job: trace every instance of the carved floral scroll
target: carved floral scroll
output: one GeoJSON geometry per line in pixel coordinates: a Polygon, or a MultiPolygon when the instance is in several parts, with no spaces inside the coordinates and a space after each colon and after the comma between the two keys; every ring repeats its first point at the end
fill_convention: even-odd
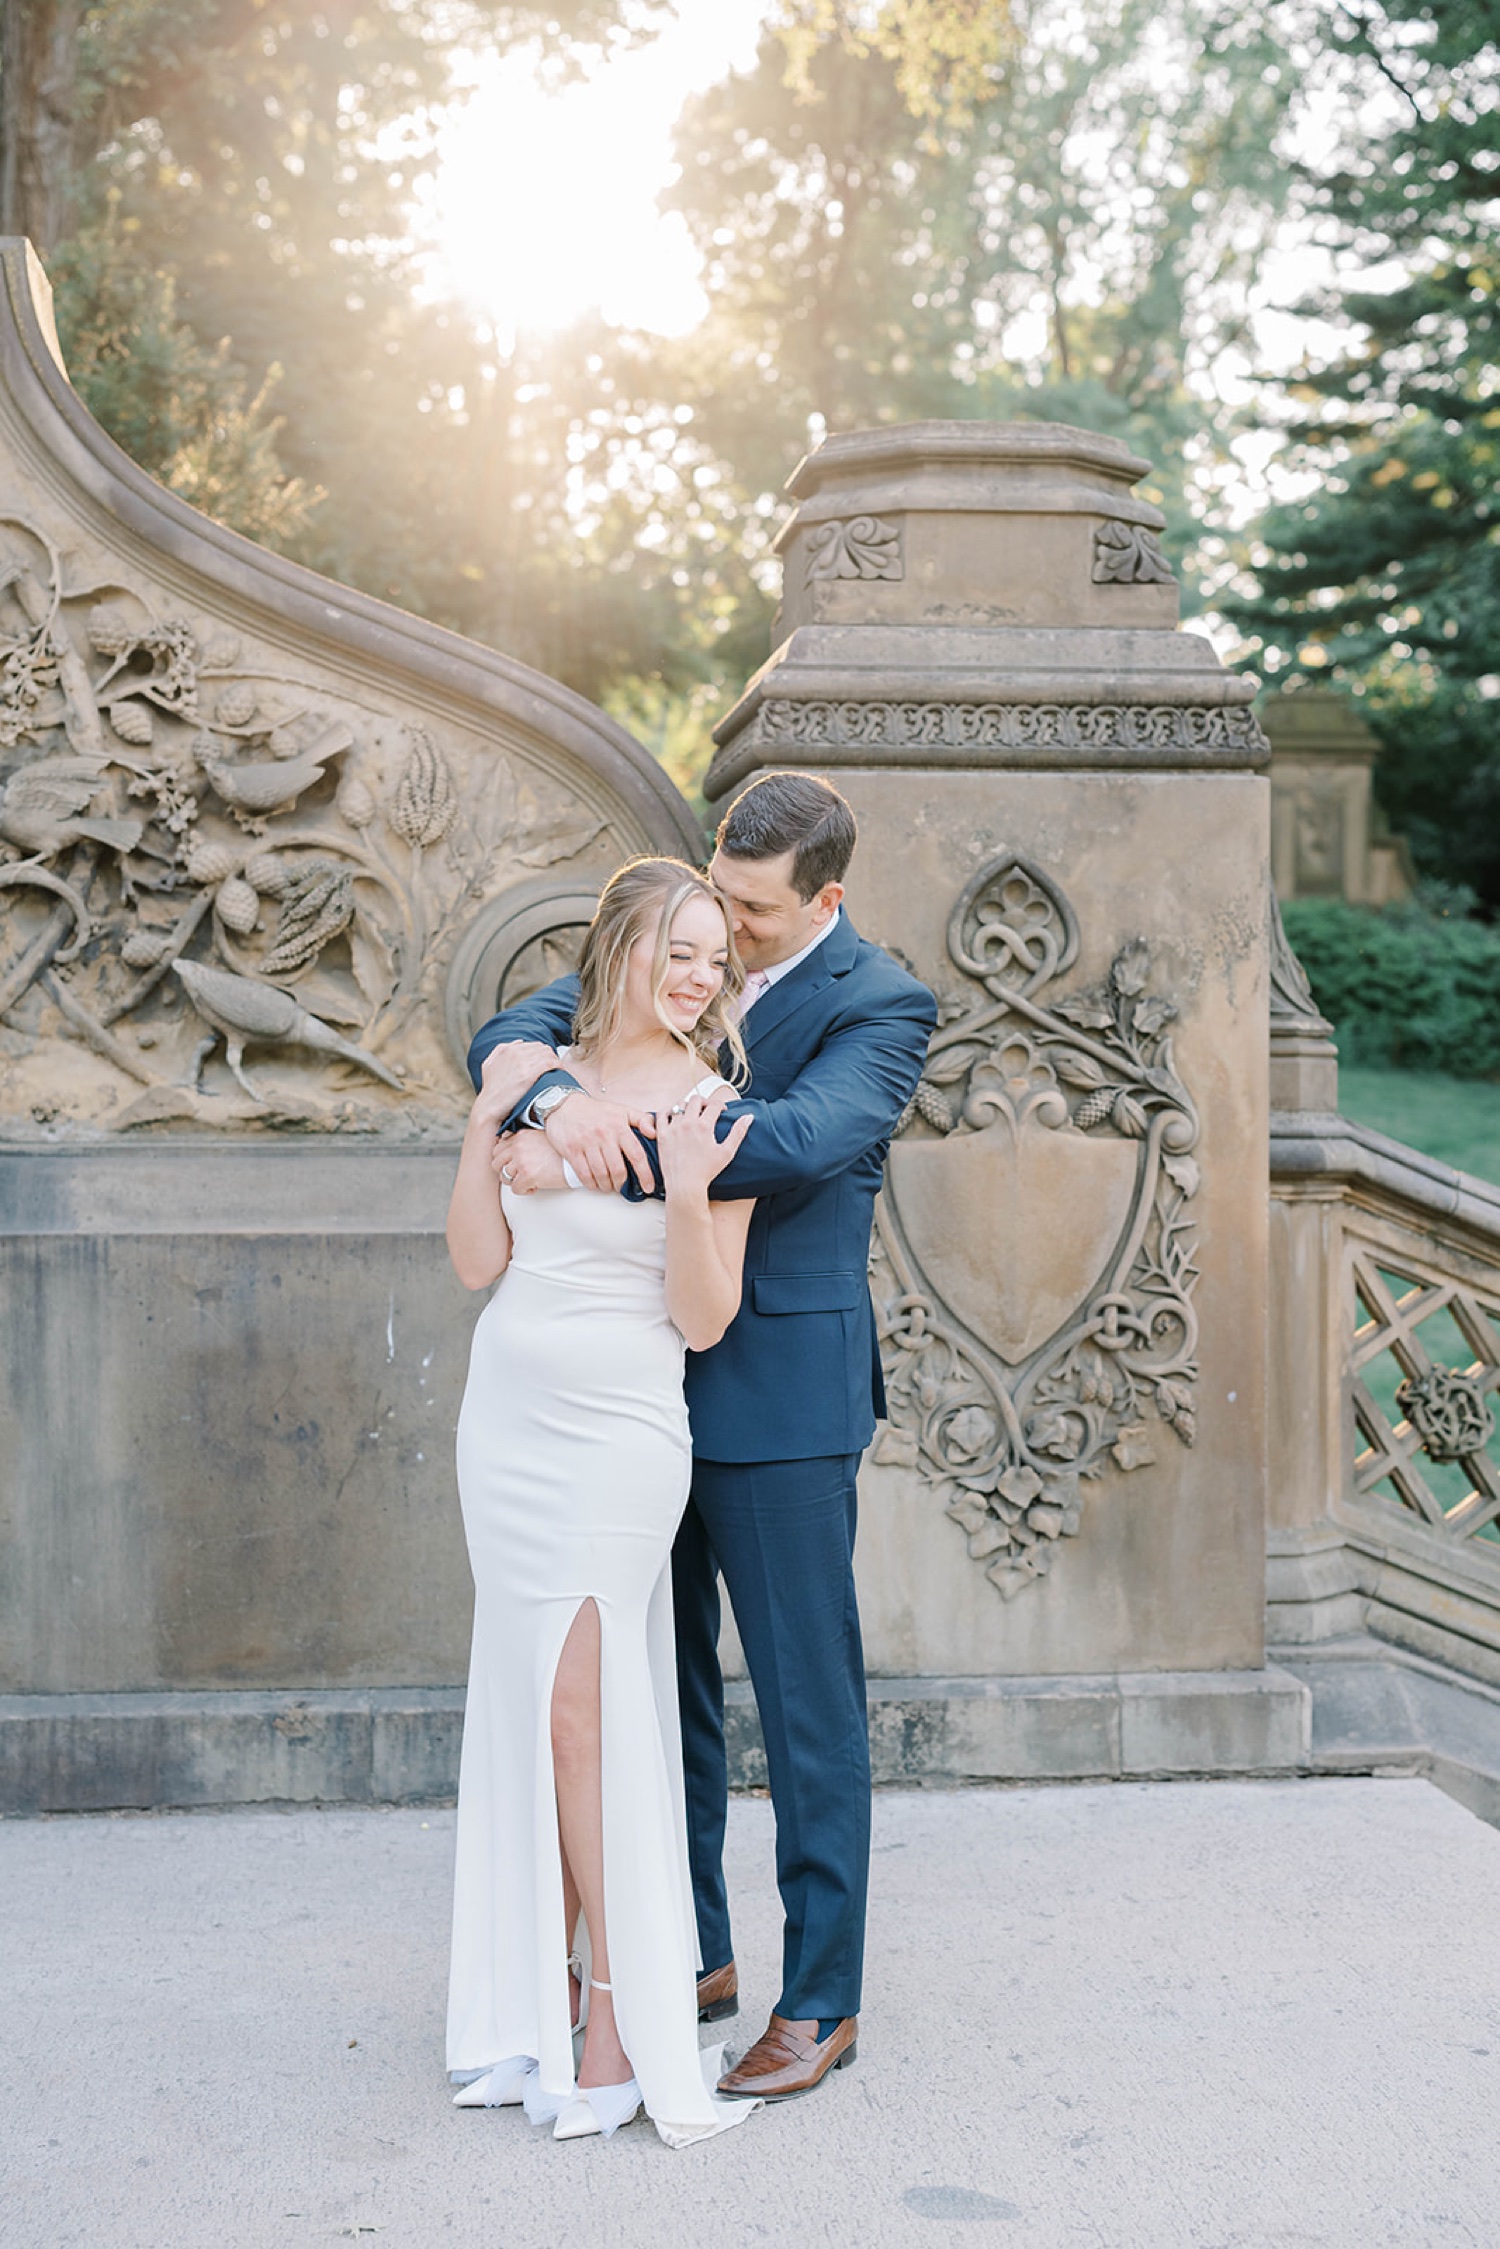
{"type": "Polygon", "coordinates": [[[900,581],[904,575],[902,526],[866,514],[847,520],[830,520],[812,527],[808,533],[808,556],[806,572],[808,580],[869,580],[900,581]]]}
{"type": "Polygon", "coordinates": [[[1100,525],[1094,535],[1093,581],[1104,584],[1171,583],[1174,577],[1172,567],[1156,535],[1145,526],[1111,518],[1100,525]]]}
{"type": "Polygon", "coordinates": [[[991,1581],[1007,1600],[1048,1572],[1060,1541],[1080,1531],[1087,1487],[1111,1472],[1130,1474],[1150,1465],[1163,1445],[1193,1443],[1197,1370],[1193,1201],[1199,1189],[1197,1110],[1174,1068],[1171,1028],[1178,1009],[1153,983],[1150,947],[1139,939],[1120,947],[1102,984],[1069,990],[1063,982],[1079,951],[1073,907],[1045,871],[1013,853],[983,867],[955,903],[947,949],[962,982],[944,996],[923,1077],[894,1141],[871,1259],[890,1412],[874,1458],[920,1471],[991,1581]]]}

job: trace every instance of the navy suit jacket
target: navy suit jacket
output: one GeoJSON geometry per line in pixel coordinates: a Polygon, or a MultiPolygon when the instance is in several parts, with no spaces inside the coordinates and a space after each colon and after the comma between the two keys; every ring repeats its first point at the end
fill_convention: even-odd
{"type": "MultiPolygon", "coordinates": [[[[892,1132],[917,1084],[937,1011],[932,993],[842,917],[825,942],[763,995],[744,1020],[751,1074],[748,1099],[727,1104],[722,1131],[747,1110],[756,1119],[740,1150],[709,1190],[716,1199],[758,1198],[748,1235],[742,1308],[717,1346],[687,1356],[686,1391],[696,1454],[724,1462],[787,1460],[862,1452],[885,1408],[877,1334],[866,1274],[873,1209],[892,1132]]],[[[472,1043],[468,1065],[477,1087],[482,1062],[495,1045],[518,1039],[568,1043],[578,984],[569,976],[486,1022],[472,1043]]],[[[541,1082],[569,1082],[564,1071],[541,1082]]]]}

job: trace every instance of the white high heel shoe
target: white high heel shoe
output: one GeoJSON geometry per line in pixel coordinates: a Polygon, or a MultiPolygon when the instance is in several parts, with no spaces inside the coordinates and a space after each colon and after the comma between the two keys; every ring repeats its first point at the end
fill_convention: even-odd
{"type": "MultiPolygon", "coordinates": [[[[579,2088],[571,2099],[559,2107],[554,2126],[554,2139],[561,2140],[598,2135],[608,2138],[639,2113],[643,2099],[640,2086],[633,2076],[622,2084],[579,2088]]],[[[611,1985],[590,1978],[590,1988],[611,1992],[611,1985]]]]}
{"type": "Polygon", "coordinates": [[[492,2066],[488,2071],[480,2073],[453,2095],[453,2105],[463,2108],[492,2108],[522,2104],[527,2080],[537,2069],[537,2063],[529,2056],[515,2056],[492,2066]]]}

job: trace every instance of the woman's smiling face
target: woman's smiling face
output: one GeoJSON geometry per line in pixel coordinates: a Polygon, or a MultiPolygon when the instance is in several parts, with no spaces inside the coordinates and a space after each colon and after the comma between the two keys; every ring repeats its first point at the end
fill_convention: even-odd
{"type": "Polygon", "coordinates": [[[659,993],[653,994],[653,973],[660,919],[644,930],[631,949],[627,965],[626,996],[628,1015],[641,1028],[664,1021],[682,1036],[690,1036],[704,1012],[722,989],[729,955],[724,914],[716,902],[697,892],[682,902],[672,923],[665,974],[659,993]]]}

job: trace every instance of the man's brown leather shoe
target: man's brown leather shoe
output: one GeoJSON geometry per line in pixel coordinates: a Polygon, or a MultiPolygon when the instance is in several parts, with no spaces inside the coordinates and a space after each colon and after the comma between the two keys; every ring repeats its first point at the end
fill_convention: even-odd
{"type": "Polygon", "coordinates": [[[710,2023],[731,2017],[738,2013],[738,1990],[736,1965],[732,1960],[722,1968],[699,1977],[697,1987],[698,2019],[700,2023],[710,2023]]]}
{"type": "Polygon", "coordinates": [[[803,2094],[817,2086],[831,2069],[847,2067],[856,2059],[857,2018],[844,2018],[821,2044],[817,2040],[818,2021],[791,2021],[773,2013],[766,2032],[718,2082],[719,2093],[752,2095],[771,2100],[803,2094]]]}

